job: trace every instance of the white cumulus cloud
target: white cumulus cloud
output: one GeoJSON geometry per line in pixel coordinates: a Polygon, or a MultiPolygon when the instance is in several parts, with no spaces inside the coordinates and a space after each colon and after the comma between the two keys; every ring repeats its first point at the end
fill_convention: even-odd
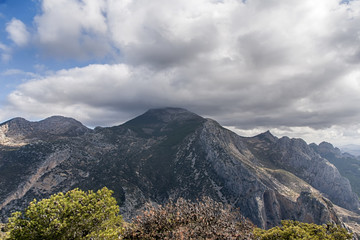
{"type": "Polygon", "coordinates": [[[21,21],[15,18],[13,18],[6,26],[6,30],[9,35],[9,37],[13,42],[19,46],[25,46],[28,42],[30,38],[30,35],[26,28],[25,24],[21,21]]]}
{"type": "Polygon", "coordinates": [[[54,0],[42,0],[42,14],[35,17],[35,22],[37,26],[37,37],[40,44],[44,49],[47,55],[63,58],[68,58],[85,59],[89,57],[101,57],[110,52],[110,46],[108,40],[108,28],[105,9],[106,4],[106,0],[90,0],[84,1],[62,0],[52,1],[54,0]]]}

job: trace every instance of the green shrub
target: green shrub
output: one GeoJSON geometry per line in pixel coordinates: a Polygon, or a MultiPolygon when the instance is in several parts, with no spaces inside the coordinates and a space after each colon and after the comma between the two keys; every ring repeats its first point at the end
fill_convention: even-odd
{"type": "Polygon", "coordinates": [[[119,214],[119,208],[115,200],[112,196],[113,192],[104,187],[96,192],[91,191],[85,192],[78,189],[71,190],[65,194],[61,193],[53,195],[48,199],[44,199],[40,201],[33,200],[24,212],[15,212],[9,220],[6,229],[10,232],[9,239],[100,239],[117,239],[122,230],[122,218],[119,214]]]}
{"type": "Polygon", "coordinates": [[[258,239],[263,240],[284,240],[291,239],[295,240],[299,239],[304,240],[341,240],[352,239],[352,234],[348,233],[345,228],[332,224],[320,225],[305,223],[298,222],[298,221],[285,220],[281,222],[282,226],[278,226],[267,230],[257,228],[255,231],[255,235],[258,239]]]}

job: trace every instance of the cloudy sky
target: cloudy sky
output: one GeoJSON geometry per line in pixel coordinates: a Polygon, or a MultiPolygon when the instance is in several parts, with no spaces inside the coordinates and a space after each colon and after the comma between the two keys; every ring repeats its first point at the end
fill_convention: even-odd
{"type": "Polygon", "coordinates": [[[62,115],[76,118],[88,126],[109,126],[121,123],[151,108],[170,106],[186,108],[203,116],[212,118],[242,135],[254,135],[269,129],[277,136],[301,137],[309,143],[325,140],[337,145],[352,143],[360,145],[360,0],[347,1],[331,0],[167,0],[0,0],[0,122],[19,116],[32,120],[37,120],[53,115],[62,115]]]}

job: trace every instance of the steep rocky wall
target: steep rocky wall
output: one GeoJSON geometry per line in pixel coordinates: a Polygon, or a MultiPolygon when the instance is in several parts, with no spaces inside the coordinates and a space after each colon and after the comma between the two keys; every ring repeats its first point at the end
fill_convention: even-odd
{"type": "Polygon", "coordinates": [[[222,191],[231,193],[227,195],[227,200],[239,208],[244,215],[249,218],[256,224],[264,228],[269,228],[280,224],[281,219],[292,219],[302,221],[313,222],[319,224],[330,221],[338,222],[338,220],[329,206],[325,204],[321,197],[316,197],[312,193],[307,194],[300,190],[309,189],[310,191],[317,192],[311,186],[294,176],[289,179],[281,181],[272,172],[262,168],[261,163],[247,148],[243,139],[225,129],[219,128],[216,122],[210,120],[204,124],[200,137],[200,142],[206,153],[206,160],[210,162],[218,176],[223,180],[222,191]],[[292,187],[295,184],[299,185],[293,191],[292,187]]]}
{"type": "Polygon", "coordinates": [[[337,168],[327,160],[321,157],[317,154],[301,139],[290,139],[286,137],[282,137],[275,145],[272,151],[276,153],[272,156],[279,162],[282,167],[303,179],[315,188],[319,190],[334,203],[347,209],[354,211],[359,211],[359,200],[355,193],[353,193],[348,179],[341,176],[337,168]]]}

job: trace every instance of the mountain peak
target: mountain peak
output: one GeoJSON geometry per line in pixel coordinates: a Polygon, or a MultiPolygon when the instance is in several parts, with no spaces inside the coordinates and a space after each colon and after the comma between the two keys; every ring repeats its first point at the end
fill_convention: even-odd
{"type": "Polygon", "coordinates": [[[182,121],[180,120],[187,120],[197,118],[203,118],[198,115],[194,113],[182,108],[166,107],[166,108],[149,109],[144,115],[147,115],[155,117],[164,122],[168,122],[176,120],[182,121]]]}
{"type": "Polygon", "coordinates": [[[322,142],[318,145],[317,150],[317,151],[323,154],[328,154],[341,155],[341,153],[340,149],[334,147],[331,143],[326,142],[322,142]]]}
{"type": "Polygon", "coordinates": [[[16,117],[14,118],[9,120],[1,124],[0,125],[12,123],[15,124],[13,123],[17,124],[15,123],[19,124],[18,123],[30,122],[25,119],[20,117],[16,117]]]}
{"type": "Polygon", "coordinates": [[[38,122],[33,122],[40,128],[44,129],[45,132],[47,128],[49,128],[57,126],[67,127],[71,126],[76,127],[84,127],[86,128],[82,123],[72,118],[61,116],[52,116],[38,122]]]}
{"type": "Polygon", "coordinates": [[[26,135],[30,133],[32,131],[31,122],[25,119],[20,117],[17,117],[0,124],[3,134],[10,135],[8,136],[19,135],[26,135]],[[6,132],[5,130],[6,128],[6,132]]]}
{"type": "Polygon", "coordinates": [[[203,118],[198,115],[187,110],[182,108],[178,108],[169,107],[165,108],[161,108],[151,109],[147,111],[143,114],[125,123],[127,125],[146,125],[161,124],[173,122],[179,122],[191,120],[204,120],[203,118]]]}
{"type": "Polygon", "coordinates": [[[177,128],[179,136],[188,132],[192,129],[193,130],[199,126],[205,121],[205,119],[194,113],[182,108],[159,108],[155,109],[151,109],[147,111],[143,114],[121,125],[132,130],[143,136],[159,135],[163,135],[170,131],[170,132],[177,128]]]}
{"type": "Polygon", "coordinates": [[[53,115],[55,116],[51,116],[47,118],[44,118],[46,119],[40,121],[40,122],[49,121],[55,122],[60,121],[71,121],[78,122],[78,121],[72,118],[66,117],[59,115],[53,115]]]}
{"type": "Polygon", "coordinates": [[[15,117],[17,118],[14,118],[0,124],[2,127],[2,125],[6,125],[10,127],[8,128],[15,128],[13,127],[21,128],[26,126],[30,124],[30,122],[29,121],[25,119],[20,117],[15,117]]]}
{"type": "Polygon", "coordinates": [[[335,147],[330,143],[324,141],[320,143],[319,146],[320,147],[326,148],[330,148],[331,149],[335,147]]]}
{"type": "Polygon", "coordinates": [[[274,142],[279,139],[273,135],[270,131],[271,130],[267,130],[267,131],[256,136],[262,139],[266,139],[272,141],[270,142],[274,142]]]}
{"type": "Polygon", "coordinates": [[[52,116],[42,120],[34,123],[35,127],[41,132],[42,132],[55,135],[59,135],[78,136],[90,131],[90,130],[81,123],[75,119],[62,116],[52,116]]]}

